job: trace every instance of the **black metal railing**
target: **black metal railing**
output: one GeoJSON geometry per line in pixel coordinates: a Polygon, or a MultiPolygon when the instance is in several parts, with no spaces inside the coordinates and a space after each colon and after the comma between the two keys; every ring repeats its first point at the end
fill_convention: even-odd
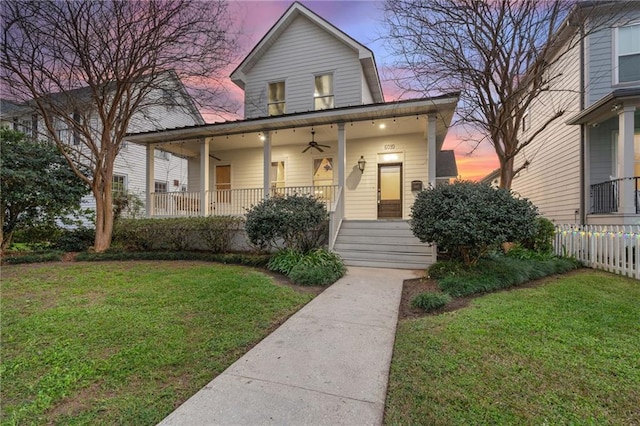
{"type": "Polygon", "coordinates": [[[620,189],[624,181],[632,180],[634,189],[633,194],[633,202],[635,206],[635,213],[640,213],[640,205],[639,201],[640,195],[640,189],[639,185],[640,177],[630,177],[626,178],[620,178],[592,185],[590,186],[591,202],[590,214],[594,214],[615,213],[619,211],[620,201],[620,189]]]}

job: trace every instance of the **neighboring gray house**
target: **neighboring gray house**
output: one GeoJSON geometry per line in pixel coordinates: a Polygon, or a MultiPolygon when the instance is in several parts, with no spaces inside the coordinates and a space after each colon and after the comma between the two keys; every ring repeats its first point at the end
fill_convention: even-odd
{"type": "MultiPolygon", "coordinates": [[[[536,138],[516,159],[516,167],[528,161],[529,165],[513,179],[512,189],[530,200],[539,207],[541,214],[557,223],[604,224],[609,225],[640,224],[639,184],[640,173],[640,3],[629,2],[624,13],[611,15],[609,2],[603,2],[598,5],[598,20],[608,22],[594,31],[590,28],[591,20],[586,23],[586,38],[576,45],[555,65],[562,70],[562,77],[554,82],[552,90],[537,99],[524,119],[524,133],[536,130],[537,121],[553,113],[552,109],[567,108],[564,116],[557,120],[536,138]]],[[[571,31],[581,31],[576,25],[571,31]]]]}
{"type": "MultiPolygon", "coordinates": [[[[130,131],[147,131],[184,126],[204,124],[204,120],[179,80],[174,75],[166,81],[167,88],[160,96],[171,96],[176,98],[176,106],[171,106],[171,102],[151,105],[134,116],[131,122],[130,131]]],[[[136,195],[145,203],[147,178],[146,165],[146,147],[136,144],[125,142],[115,160],[114,167],[113,184],[114,190],[125,191],[136,195]]],[[[152,185],[155,192],[164,192],[187,191],[188,162],[182,157],[157,148],[154,152],[154,171],[152,185]]],[[[33,108],[26,103],[18,103],[2,99],[0,107],[0,124],[23,132],[29,136],[42,139],[48,139],[47,130],[33,108]]],[[[56,124],[56,130],[63,140],[76,149],[81,147],[80,143],[66,127],[63,121],[59,120],[56,124]]],[[[95,208],[95,200],[91,195],[83,199],[82,208],[95,208]]],[[[81,99],[87,95],[87,88],[75,90],[73,96],[81,99]]],[[[140,214],[144,215],[144,207],[140,214]]]]}
{"type": "MultiPolygon", "coordinates": [[[[296,2],[281,17],[233,72],[230,79],[245,91],[245,119],[240,120],[130,135],[130,141],[159,147],[189,157],[189,184],[187,193],[148,194],[149,216],[208,215],[240,215],[264,197],[279,194],[312,194],[325,202],[330,212],[330,248],[340,253],[348,265],[424,268],[434,260],[433,249],[421,243],[411,234],[407,223],[416,192],[427,185],[435,185],[438,176],[437,155],[441,148],[458,99],[457,94],[385,103],[373,54],[370,50],[301,4],[296,2]]],[[[444,178],[448,178],[455,170],[455,164],[449,166],[444,178]]]]}

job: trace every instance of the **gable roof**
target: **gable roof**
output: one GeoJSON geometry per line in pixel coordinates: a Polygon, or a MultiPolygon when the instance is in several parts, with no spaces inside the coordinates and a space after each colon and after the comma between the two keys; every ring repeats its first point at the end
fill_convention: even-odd
{"type": "Polygon", "coordinates": [[[374,103],[384,102],[382,90],[373,52],[369,49],[300,3],[296,1],[286,11],[230,75],[231,80],[242,89],[244,89],[247,72],[251,69],[297,17],[303,16],[321,28],[357,53],[362,67],[367,84],[371,91],[374,103]]]}

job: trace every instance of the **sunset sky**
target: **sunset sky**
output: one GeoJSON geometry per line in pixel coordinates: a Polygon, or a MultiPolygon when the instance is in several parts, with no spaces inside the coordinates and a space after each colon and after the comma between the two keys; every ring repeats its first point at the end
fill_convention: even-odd
{"type": "MultiPolygon", "coordinates": [[[[384,32],[382,2],[372,1],[300,1],[307,7],[374,52],[386,101],[398,100],[401,96],[399,90],[391,80],[388,71],[393,65],[393,59],[380,39],[384,32]]],[[[290,1],[231,1],[230,6],[240,35],[239,40],[241,47],[240,61],[242,60],[293,2],[290,1]]],[[[492,147],[487,143],[482,143],[470,154],[475,145],[465,141],[466,132],[459,128],[452,128],[449,132],[443,149],[455,149],[459,175],[463,179],[478,180],[499,166],[492,147]]],[[[244,94],[227,78],[224,85],[229,88],[232,97],[241,103],[244,94]]],[[[236,67],[237,63],[230,68],[229,73],[236,67]]]]}

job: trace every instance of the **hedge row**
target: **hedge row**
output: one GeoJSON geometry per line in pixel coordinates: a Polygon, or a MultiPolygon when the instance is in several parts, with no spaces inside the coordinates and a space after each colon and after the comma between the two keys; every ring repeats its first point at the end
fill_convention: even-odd
{"type": "Polygon", "coordinates": [[[224,253],[231,250],[234,240],[242,228],[243,218],[231,216],[211,216],[209,217],[171,218],[161,219],[124,219],[118,220],[114,227],[113,238],[114,245],[130,251],[140,251],[159,250],[182,251],[204,250],[214,253],[224,253]]]}
{"type": "Polygon", "coordinates": [[[249,266],[266,267],[270,259],[270,255],[264,254],[230,253],[193,252],[185,251],[181,252],[165,251],[135,252],[113,250],[101,253],[88,253],[88,252],[77,254],[76,261],[115,261],[138,260],[180,260],[203,261],[216,262],[228,264],[237,264],[249,266]]]}

